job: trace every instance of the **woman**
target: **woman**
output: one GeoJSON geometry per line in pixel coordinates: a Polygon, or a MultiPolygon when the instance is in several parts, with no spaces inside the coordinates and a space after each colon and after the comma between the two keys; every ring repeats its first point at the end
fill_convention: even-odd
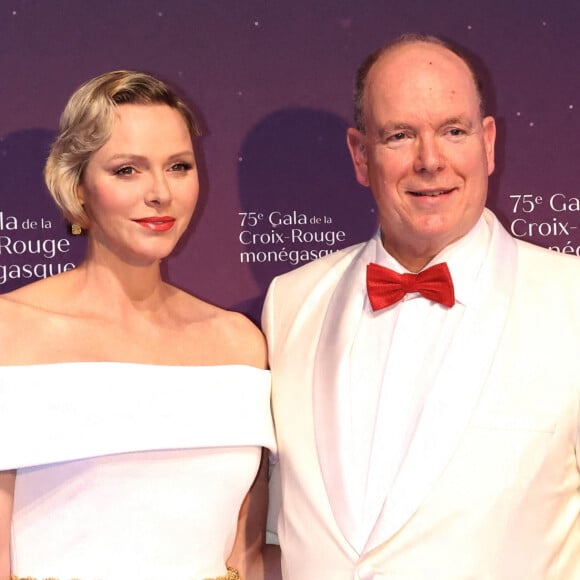
{"type": "Polygon", "coordinates": [[[76,91],[63,112],[59,133],[46,164],[45,177],[50,192],[75,231],[86,230],[88,247],[84,261],[75,269],[5,294],[0,300],[0,407],[4,410],[0,435],[4,442],[0,456],[0,580],[24,577],[92,580],[253,579],[265,576],[261,559],[264,480],[259,478],[239,511],[260,464],[262,447],[274,447],[269,409],[269,379],[263,335],[243,316],[215,307],[162,281],[159,262],[169,255],[188,226],[198,198],[198,178],[192,142],[200,132],[188,107],[162,82],[146,74],[118,70],[93,79],[76,91]]]}

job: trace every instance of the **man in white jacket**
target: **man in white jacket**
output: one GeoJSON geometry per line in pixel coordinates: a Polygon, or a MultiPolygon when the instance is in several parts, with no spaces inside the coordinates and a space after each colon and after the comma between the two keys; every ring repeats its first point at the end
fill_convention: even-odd
{"type": "Polygon", "coordinates": [[[436,37],[405,36],[370,56],[359,68],[355,98],[356,128],[348,129],[347,140],[358,182],[371,188],[378,208],[380,229],[371,240],[316,261],[273,280],[263,310],[263,327],[268,339],[273,382],[273,408],[278,441],[282,505],[278,525],[285,580],[396,580],[569,580],[580,578],[579,414],[580,410],[580,261],[513,239],[485,206],[489,176],[494,168],[495,121],[486,113],[476,72],[467,60],[436,37]]]}

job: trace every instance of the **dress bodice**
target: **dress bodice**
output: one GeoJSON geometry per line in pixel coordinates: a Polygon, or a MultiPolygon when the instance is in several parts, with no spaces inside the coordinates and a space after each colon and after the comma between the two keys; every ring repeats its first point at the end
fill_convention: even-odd
{"type": "Polygon", "coordinates": [[[0,427],[1,440],[11,442],[0,455],[0,469],[17,469],[11,548],[13,574],[39,578],[54,577],[64,580],[117,580],[135,578],[142,580],[194,580],[225,575],[225,562],[234,542],[239,507],[256,474],[262,447],[275,448],[269,401],[269,372],[244,366],[186,367],[114,363],[68,363],[62,364],[0,368],[0,408],[7,410],[0,427]]]}

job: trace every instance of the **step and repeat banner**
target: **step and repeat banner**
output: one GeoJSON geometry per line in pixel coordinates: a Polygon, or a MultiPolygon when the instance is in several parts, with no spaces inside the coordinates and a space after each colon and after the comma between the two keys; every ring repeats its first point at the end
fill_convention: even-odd
{"type": "Polygon", "coordinates": [[[492,178],[488,204],[514,236],[561,252],[580,255],[580,36],[580,3],[575,0],[476,1],[312,0],[273,1],[255,0],[75,0],[1,0],[0,13],[0,293],[74,267],[83,257],[85,238],[71,236],[46,191],[41,172],[63,108],[70,94],[84,81],[103,72],[121,68],[148,71],[175,86],[197,112],[204,130],[198,151],[202,192],[194,222],[175,253],[163,263],[170,282],[224,307],[242,311],[257,321],[268,282],[276,275],[371,236],[377,225],[375,208],[370,192],[356,183],[345,143],[345,131],[352,121],[352,88],[355,69],[367,54],[403,32],[425,32],[441,36],[461,45],[476,61],[485,81],[490,111],[498,120],[497,168],[492,178]]]}

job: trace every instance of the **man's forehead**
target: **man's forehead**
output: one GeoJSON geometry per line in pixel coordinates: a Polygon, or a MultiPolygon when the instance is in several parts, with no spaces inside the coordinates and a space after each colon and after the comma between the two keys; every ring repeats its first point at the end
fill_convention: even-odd
{"type": "Polygon", "coordinates": [[[391,104],[401,100],[403,94],[405,102],[397,102],[405,108],[414,100],[414,96],[424,91],[432,91],[434,96],[448,93],[449,98],[472,99],[475,106],[479,106],[479,100],[474,78],[468,66],[461,58],[445,47],[425,42],[415,42],[391,48],[375,62],[368,74],[365,90],[365,99],[367,106],[391,100],[391,104]]]}
{"type": "Polygon", "coordinates": [[[473,82],[472,75],[467,64],[456,54],[447,48],[433,43],[417,41],[395,46],[386,51],[372,66],[368,76],[370,80],[394,74],[399,78],[412,77],[419,77],[426,72],[441,70],[442,74],[448,74],[452,72],[456,75],[461,76],[465,75],[466,81],[473,82]]]}

